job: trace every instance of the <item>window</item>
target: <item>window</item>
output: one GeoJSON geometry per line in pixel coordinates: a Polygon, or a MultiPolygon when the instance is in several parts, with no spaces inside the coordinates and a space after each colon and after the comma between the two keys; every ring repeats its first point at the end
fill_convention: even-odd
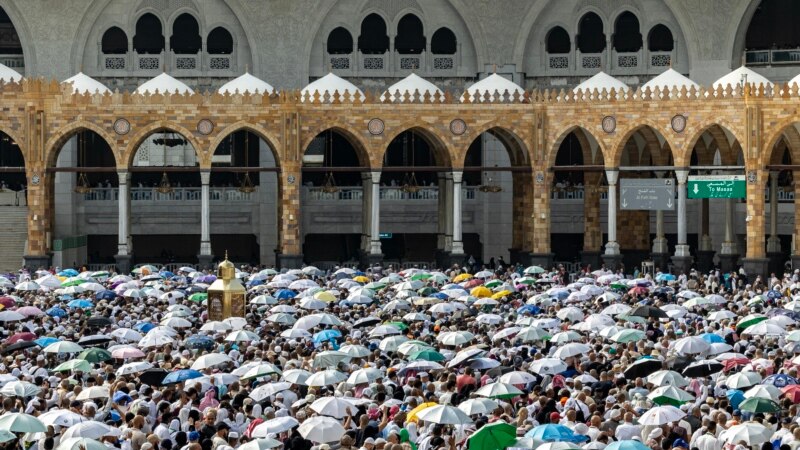
{"type": "Polygon", "coordinates": [[[0,7],[0,53],[4,54],[21,55],[23,54],[20,38],[10,18],[4,10],[0,7]]]}
{"type": "Polygon", "coordinates": [[[124,31],[118,27],[110,27],[103,35],[101,45],[102,53],[107,54],[125,54],[128,50],[128,40],[124,31]]]}
{"type": "Polygon", "coordinates": [[[173,22],[172,35],[170,38],[170,49],[177,54],[195,54],[199,52],[202,46],[202,42],[199,30],[199,25],[196,19],[191,14],[182,14],[173,22]]]}
{"type": "Polygon", "coordinates": [[[636,16],[628,10],[619,15],[615,23],[613,39],[613,46],[616,51],[621,52],[637,52],[642,48],[643,42],[639,27],[639,22],[636,16]]]}
{"type": "Polygon", "coordinates": [[[658,24],[651,29],[648,38],[648,50],[652,52],[668,52],[673,50],[674,46],[674,40],[671,31],[664,24],[658,24]]]}
{"type": "Polygon", "coordinates": [[[337,27],[329,34],[327,42],[327,52],[330,54],[350,54],[353,50],[353,39],[349,31],[342,27],[337,27]]]}
{"type": "Polygon", "coordinates": [[[565,54],[571,52],[571,44],[569,35],[565,29],[559,26],[556,26],[549,31],[546,38],[546,52],[553,54],[565,54]]]}
{"type": "Polygon", "coordinates": [[[376,14],[370,14],[362,21],[361,28],[361,33],[358,39],[358,49],[365,54],[381,54],[386,53],[389,49],[389,38],[387,34],[387,29],[386,24],[382,18],[376,14]]]}
{"type": "Polygon", "coordinates": [[[426,49],[426,40],[421,20],[416,16],[412,14],[406,14],[399,22],[397,28],[397,34],[395,38],[395,50],[402,54],[420,54],[426,49]]]}
{"type": "Polygon", "coordinates": [[[444,27],[439,29],[433,34],[431,42],[431,52],[434,54],[455,54],[457,50],[457,40],[455,34],[449,29],[444,27]]]}
{"type": "Polygon", "coordinates": [[[209,54],[233,54],[233,39],[231,34],[224,27],[217,27],[210,32],[207,39],[207,48],[209,54]]]}
{"type": "Polygon", "coordinates": [[[157,54],[164,50],[165,40],[163,34],[161,21],[153,14],[148,13],[140,17],[136,25],[136,33],[133,40],[133,46],[135,51],[141,54],[157,54]]]}
{"type": "Polygon", "coordinates": [[[577,46],[581,53],[599,53],[605,50],[606,46],[606,39],[603,30],[603,23],[601,18],[595,13],[589,12],[582,17],[579,24],[579,31],[577,37],[577,46]]]}
{"type": "Polygon", "coordinates": [[[800,47],[800,27],[797,27],[797,22],[800,17],[800,3],[795,0],[768,0],[760,3],[751,20],[745,37],[745,47],[749,50],[787,49],[800,47]]]}

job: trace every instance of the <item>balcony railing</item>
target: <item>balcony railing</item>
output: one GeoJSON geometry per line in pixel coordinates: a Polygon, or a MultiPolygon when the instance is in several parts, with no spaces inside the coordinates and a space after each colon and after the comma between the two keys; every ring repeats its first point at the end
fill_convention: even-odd
{"type": "Polygon", "coordinates": [[[235,54],[210,54],[203,52],[195,54],[177,54],[171,51],[162,52],[158,54],[141,54],[134,51],[123,54],[99,54],[98,69],[100,73],[109,72],[115,75],[124,74],[131,74],[141,76],[153,76],[165,70],[178,75],[189,76],[230,76],[236,69],[235,54]]]}
{"type": "Polygon", "coordinates": [[[455,54],[434,54],[425,50],[419,54],[403,54],[392,51],[381,54],[365,54],[357,50],[347,54],[331,54],[323,50],[323,68],[317,71],[319,75],[330,71],[343,76],[395,76],[399,74],[405,74],[416,73],[422,76],[453,76],[458,74],[461,67],[461,53],[460,44],[455,54]]]}
{"type": "MultiPolygon", "coordinates": [[[[312,187],[306,186],[304,189],[304,194],[307,200],[314,201],[346,201],[359,202],[363,200],[363,191],[362,187],[341,187],[335,192],[326,192],[318,187],[312,187]]],[[[380,199],[391,201],[396,200],[429,201],[438,200],[439,196],[439,190],[437,186],[427,187],[422,187],[416,192],[405,192],[402,187],[388,186],[382,186],[380,192],[380,199]]],[[[475,200],[478,189],[474,187],[466,187],[462,189],[462,199],[467,200],[475,200]]]]}
{"type": "MultiPolygon", "coordinates": [[[[778,195],[778,202],[794,202],[795,196],[794,186],[779,186],[777,191],[778,195]]],[[[765,200],[770,202],[770,190],[768,186],[765,190],[765,200]]]]}
{"type": "Polygon", "coordinates": [[[795,65],[800,64],[800,48],[794,49],[778,49],[756,50],[749,50],[745,52],[745,59],[746,65],[756,66],[761,65],[795,65]]]}
{"type": "MultiPolygon", "coordinates": [[[[201,201],[202,192],[200,187],[174,187],[171,192],[160,193],[156,187],[130,188],[131,200],[135,202],[170,202],[201,201]]],[[[247,202],[256,200],[257,191],[250,193],[238,191],[238,188],[226,188],[210,187],[210,201],[215,202],[247,202]]],[[[115,202],[119,200],[119,192],[118,188],[92,188],[89,193],[84,194],[84,201],[90,201],[95,202],[100,201],[115,202]]]]}
{"type": "Polygon", "coordinates": [[[560,54],[543,53],[544,57],[543,63],[546,75],[561,75],[586,76],[593,75],[601,70],[620,75],[658,74],[670,66],[674,61],[674,51],[668,52],[651,52],[644,47],[636,52],[618,52],[612,49],[597,53],[583,53],[577,50],[573,52],[560,54]]]}
{"type": "Polygon", "coordinates": [[[0,54],[0,63],[8,67],[16,70],[20,72],[25,69],[24,59],[23,55],[9,54],[0,54]]]}

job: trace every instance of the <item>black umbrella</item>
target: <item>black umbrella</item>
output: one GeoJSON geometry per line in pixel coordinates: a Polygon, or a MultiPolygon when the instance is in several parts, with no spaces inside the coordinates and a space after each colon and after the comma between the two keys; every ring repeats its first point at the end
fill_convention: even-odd
{"type": "Polygon", "coordinates": [[[108,317],[100,316],[94,316],[89,318],[87,322],[89,326],[94,327],[102,327],[106,326],[111,325],[112,321],[108,317]]]}
{"type": "Polygon", "coordinates": [[[643,358],[630,365],[624,372],[626,379],[631,380],[638,378],[643,378],[653,373],[662,369],[662,361],[650,358],[643,358]]]}
{"type": "Polygon", "coordinates": [[[381,322],[381,320],[375,317],[369,316],[371,317],[366,317],[355,322],[353,326],[353,328],[361,328],[375,325],[381,322]]]}
{"type": "Polygon", "coordinates": [[[0,353],[4,354],[11,353],[15,351],[23,350],[29,348],[38,346],[39,345],[32,341],[19,341],[6,347],[0,353]]]}
{"type": "Polygon", "coordinates": [[[140,382],[152,386],[162,386],[164,378],[167,376],[168,372],[163,369],[148,369],[140,374],[138,378],[139,378],[140,382]]]}
{"type": "Polygon", "coordinates": [[[669,318],[666,312],[659,308],[648,305],[640,306],[633,309],[627,314],[630,316],[635,316],[647,318],[669,318]]]}
{"type": "Polygon", "coordinates": [[[684,369],[682,373],[685,376],[694,378],[701,377],[706,377],[719,372],[724,368],[723,364],[713,360],[702,360],[691,364],[684,369]]]}
{"type": "Polygon", "coordinates": [[[502,366],[498,366],[487,371],[487,375],[488,375],[492,378],[496,378],[502,375],[510,372],[514,370],[512,367],[502,366]]]}
{"type": "Polygon", "coordinates": [[[80,345],[87,346],[95,346],[104,344],[109,342],[113,339],[107,335],[92,335],[90,336],[86,336],[81,338],[78,342],[80,345]]]}

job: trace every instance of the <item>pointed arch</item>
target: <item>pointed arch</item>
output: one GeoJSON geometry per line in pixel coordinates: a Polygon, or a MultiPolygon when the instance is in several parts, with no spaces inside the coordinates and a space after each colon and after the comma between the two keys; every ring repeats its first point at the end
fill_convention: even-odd
{"type": "Polygon", "coordinates": [[[261,139],[265,141],[271,152],[275,161],[275,167],[281,167],[281,155],[279,154],[280,142],[278,138],[261,126],[244,121],[239,121],[229,125],[219,131],[214,139],[210,142],[209,149],[215,152],[226,137],[234,133],[240,131],[247,131],[253,133],[261,139]]]}
{"type": "MultiPolygon", "coordinates": [[[[360,165],[364,167],[371,168],[376,167],[375,163],[370,156],[370,152],[368,144],[359,137],[359,133],[347,125],[334,123],[331,121],[323,124],[313,130],[308,131],[305,135],[306,136],[301,142],[300,148],[303,153],[307,150],[316,137],[325,132],[330,130],[335,132],[342,136],[355,149],[360,165]]],[[[380,163],[376,166],[380,168],[380,163]]]]}
{"type": "Polygon", "coordinates": [[[527,134],[509,125],[498,119],[481,125],[470,132],[464,140],[465,144],[459,148],[454,156],[455,161],[461,161],[462,167],[465,163],[468,151],[473,142],[483,134],[488,132],[493,134],[503,143],[512,166],[530,166],[532,158],[527,143],[527,134]]]}
{"type": "MultiPolygon", "coordinates": [[[[659,141],[664,141],[668,143],[670,149],[674,148],[674,145],[668,140],[666,131],[658,124],[650,120],[643,120],[620,133],[620,137],[615,144],[610,158],[605,162],[612,167],[619,167],[621,163],[623,153],[628,142],[636,133],[640,133],[645,139],[653,133],[657,136],[659,141]]],[[[659,143],[658,148],[662,147],[659,143]]],[[[674,156],[671,159],[676,160],[674,156]]]]}
{"type": "Polygon", "coordinates": [[[91,131],[97,134],[110,148],[116,164],[119,168],[121,156],[115,150],[115,139],[103,128],[89,121],[81,120],[69,124],[55,131],[45,145],[46,150],[45,165],[46,169],[55,167],[60,153],[66,142],[78,133],[85,130],[91,131]]]}
{"type": "Polygon", "coordinates": [[[607,161],[607,151],[604,142],[597,138],[594,134],[590,132],[588,127],[584,124],[570,125],[558,133],[549,150],[548,159],[548,167],[552,167],[556,166],[556,159],[562,143],[571,133],[575,132],[582,144],[590,146],[590,140],[597,144],[598,148],[598,154],[592,157],[591,152],[591,148],[584,148],[584,164],[596,164],[598,155],[603,161],[607,161]],[[589,157],[587,162],[587,155],[589,157]]]}
{"type": "Polygon", "coordinates": [[[194,150],[201,169],[210,167],[210,163],[202,149],[203,147],[195,135],[189,130],[182,126],[170,121],[163,120],[154,122],[144,127],[137,132],[130,138],[129,143],[125,150],[124,157],[125,164],[123,168],[128,168],[132,166],[138,149],[145,140],[152,135],[158,132],[173,132],[179,134],[184,138],[188,140],[194,150]]]}
{"type": "MultiPolygon", "coordinates": [[[[725,120],[716,120],[718,121],[702,123],[683,132],[689,137],[685,142],[689,145],[685,145],[674,157],[676,165],[689,166],[691,159],[691,155],[698,140],[707,132],[711,133],[720,148],[723,160],[723,164],[734,164],[738,158],[733,149],[733,145],[728,142],[727,135],[729,134],[733,137],[735,142],[741,142],[739,135],[743,135],[739,128],[734,126],[725,120]]],[[[675,146],[672,150],[675,151],[675,146]]]]}
{"type": "Polygon", "coordinates": [[[461,160],[454,161],[445,143],[448,141],[435,130],[431,128],[419,125],[418,123],[410,123],[408,122],[396,128],[398,130],[385,141],[386,145],[381,153],[381,160],[383,162],[389,147],[394,140],[405,132],[413,132],[423,138],[431,150],[436,164],[441,166],[455,168],[460,168],[461,160]],[[456,161],[459,165],[455,166],[456,161]]]}

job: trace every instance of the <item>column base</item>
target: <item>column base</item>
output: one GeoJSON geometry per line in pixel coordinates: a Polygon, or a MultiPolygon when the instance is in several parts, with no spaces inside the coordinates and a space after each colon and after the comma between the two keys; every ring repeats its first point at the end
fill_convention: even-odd
{"type": "Polygon", "coordinates": [[[761,275],[765,282],[768,278],[769,264],[770,260],[767,258],[743,258],[741,262],[747,277],[748,283],[755,279],[756,276],[761,275]]]}
{"type": "Polygon", "coordinates": [[[669,253],[651,253],[650,257],[654,265],[653,270],[656,272],[660,271],[664,272],[668,271],[669,266],[671,257],[670,257],[669,253]]]}
{"type": "Polygon", "coordinates": [[[697,259],[696,264],[699,271],[703,273],[707,273],[714,268],[714,264],[713,260],[715,253],[713,250],[698,250],[696,253],[697,259]]]}
{"type": "Polygon", "coordinates": [[[539,266],[543,268],[548,271],[553,267],[554,259],[554,253],[529,253],[529,265],[534,265],[539,266]]]}
{"type": "Polygon", "coordinates": [[[738,266],[739,260],[740,255],[736,254],[728,254],[718,253],[720,270],[725,273],[731,272],[736,270],[738,266]]]}
{"type": "Polygon", "coordinates": [[[131,270],[132,266],[132,262],[133,258],[129,253],[128,255],[114,255],[116,265],[116,269],[117,273],[122,274],[129,274],[131,270]]]}
{"type": "Polygon", "coordinates": [[[200,269],[212,269],[213,265],[214,255],[210,254],[201,254],[197,256],[198,260],[198,265],[200,269]]]}
{"type": "Polygon", "coordinates": [[[605,266],[607,270],[615,271],[622,268],[623,255],[619,253],[615,254],[603,254],[601,257],[605,266]]]}
{"type": "Polygon", "coordinates": [[[298,269],[302,267],[303,263],[303,254],[278,254],[277,264],[280,269],[298,269]]]}
{"type": "Polygon", "coordinates": [[[673,273],[679,275],[683,273],[688,275],[690,273],[692,264],[694,259],[692,256],[672,256],[671,260],[673,267],[673,273]]]}
{"type": "Polygon", "coordinates": [[[783,275],[784,271],[785,255],[781,252],[768,252],[767,256],[770,262],[769,263],[768,269],[770,273],[774,273],[779,278],[783,275]]]}
{"type": "Polygon", "coordinates": [[[364,268],[370,268],[376,266],[381,266],[384,258],[384,254],[374,254],[366,252],[362,252],[360,255],[360,265],[364,268]]]}
{"type": "Polygon", "coordinates": [[[591,270],[595,270],[599,268],[601,264],[601,252],[597,251],[581,251],[580,254],[581,261],[581,265],[585,267],[591,266],[591,270]]]}

